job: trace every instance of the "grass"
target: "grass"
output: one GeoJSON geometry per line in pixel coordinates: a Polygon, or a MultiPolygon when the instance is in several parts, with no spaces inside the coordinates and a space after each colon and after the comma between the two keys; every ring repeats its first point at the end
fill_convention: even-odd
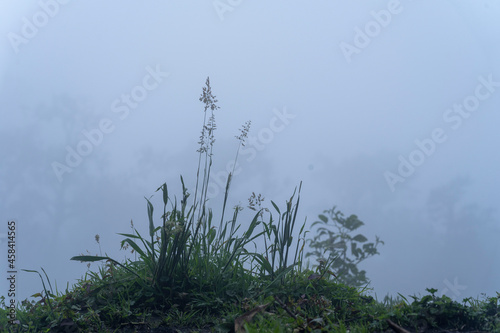
{"type": "MultiPolygon", "coordinates": [[[[131,250],[135,257],[121,262],[107,256],[78,255],[70,259],[85,262],[102,262],[97,272],[89,271],[71,289],[67,287],[65,292],[54,292],[47,274],[32,270],[27,271],[40,275],[43,291],[16,305],[16,321],[8,323],[9,310],[4,297],[0,298],[0,328],[2,332],[383,332],[389,330],[403,332],[403,328],[413,332],[454,330],[500,332],[499,295],[481,300],[466,299],[460,304],[444,296],[436,297],[436,289],[426,289],[430,294],[420,298],[413,296],[412,303],[402,296],[396,299],[386,298],[381,302],[366,295],[366,289],[340,283],[331,269],[334,258],[312,269],[303,265],[305,238],[304,225],[297,224],[297,213],[300,201],[300,184],[282,207],[271,200],[272,209],[262,208],[263,197],[252,193],[249,208],[256,212],[243,231],[237,220],[242,207],[234,207],[228,219],[226,212],[233,174],[228,175],[222,208],[218,217],[207,205],[214,141],[216,101],[207,78],[200,100],[204,105],[204,120],[201,134],[196,183],[193,200],[181,176],[182,193],[179,200],[170,194],[166,182],[157,189],[161,197],[161,210],[158,217],[151,198],[146,198],[148,222],[148,235],[141,235],[132,225],[133,233],[120,233],[124,238],[121,244],[124,249],[131,250]],[[261,252],[256,249],[257,240],[265,244],[261,252]]],[[[248,121],[241,130],[236,158],[246,139],[250,126],[248,121]]]]}

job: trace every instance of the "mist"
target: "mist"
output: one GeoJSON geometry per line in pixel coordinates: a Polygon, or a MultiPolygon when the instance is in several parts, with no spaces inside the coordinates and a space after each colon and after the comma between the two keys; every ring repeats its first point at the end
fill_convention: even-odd
{"type": "MultiPolygon", "coordinates": [[[[500,157],[498,153],[500,113],[500,4],[493,1],[462,2],[374,1],[361,3],[321,2],[208,1],[194,4],[180,1],[156,3],[43,0],[30,4],[9,0],[0,4],[0,95],[1,99],[0,138],[0,238],[3,255],[0,266],[7,275],[8,221],[16,222],[17,301],[43,290],[39,276],[20,269],[45,270],[60,292],[84,276],[88,266],[69,259],[82,253],[105,254],[123,261],[132,254],[120,249],[121,233],[131,232],[131,221],[140,232],[147,233],[146,198],[160,199],[156,189],[166,182],[171,192],[181,197],[181,174],[191,192],[195,188],[200,133],[203,125],[203,104],[198,100],[208,76],[217,102],[213,173],[210,207],[220,213],[225,180],[233,166],[239,142],[235,137],[246,121],[252,121],[247,145],[240,151],[231,187],[229,207],[246,206],[252,192],[263,194],[270,209],[270,199],[283,206],[302,181],[298,221],[305,222],[311,239],[315,232],[310,226],[322,212],[335,206],[346,215],[355,214],[366,224],[358,230],[372,241],[378,235],[385,243],[376,255],[361,264],[371,282],[372,293],[378,297],[421,294],[429,287],[456,300],[499,292],[500,218],[498,210],[500,157]]],[[[7,280],[0,280],[1,295],[7,295],[7,280]]],[[[240,219],[244,227],[251,219],[240,219]]]]}

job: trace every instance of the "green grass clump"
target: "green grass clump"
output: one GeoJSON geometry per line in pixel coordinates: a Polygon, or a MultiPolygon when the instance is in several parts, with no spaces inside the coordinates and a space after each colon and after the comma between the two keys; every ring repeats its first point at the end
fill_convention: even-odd
{"type": "MultiPolygon", "coordinates": [[[[146,198],[149,233],[142,236],[132,224],[133,233],[123,233],[122,249],[131,249],[137,257],[120,262],[107,256],[78,255],[70,259],[85,262],[102,262],[97,272],[90,271],[70,289],[62,293],[54,292],[45,271],[45,278],[37,271],[42,281],[43,291],[32,296],[34,300],[26,300],[16,305],[16,321],[9,324],[4,296],[0,298],[0,332],[381,332],[397,328],[419,331],[438,329],[500,331],[499,294],[484,301],[465,300],[463,305],[444,297],[435,297],[436,289],[427,289],[432,294],[409,303],[406,298],[379,302],[365,294],[365,289],[339,281],[336,274],[340,269],[333,254],[312,269],[303,265],[305,240],[304,222],[296,234],[296,223],[300,197],[300,184],[281,209],[273,200],[271,209],[261,207],[264,199],[261,195],[252,194],[249,207],[255,214],[244,231],[237,221],[242,208],[238,206],[233,209],[229,218],[225,217],[233,173],[228,175],[220,217],[207,206],[214,142],[216,99],[207,80],[200,100],[204,105],[204,119],[200,141],[197,175],[193,201],[181,175],[182,193],[178,199],[170,194],[166,182],[157,189],[161,196],[161,210],[158,217],[151,198],[146,198]],[[256,251],[257,240],[264,244],[262,251],[256,251]]],[[[351,231],[363,224],[355,218],[341,219],[336,212],[337,221],[351,231]]],[[[368,245],[354,251],[359,260],[376,253],[376,248],[368,245]]],[[[251,125],[248,121],[241,130],[236,158],[247,137],[251,125]]],[[[343,262],[348,263],[352,274],[356,261],[348,261],[344,255],[343,262]]],[[[351,239],[361,243],[367,240],[357,235],[351,239]]],[[[316,254],[322,254],[320,246],[315,246],[316,254]]],[[[340,239],[350,239],[346,232],[340,239]]],[[[327,218],[321,214],[320,219],[326,223],[327,218]]],[[[317,237],[312,243],[321,244],[317,237]]]]}

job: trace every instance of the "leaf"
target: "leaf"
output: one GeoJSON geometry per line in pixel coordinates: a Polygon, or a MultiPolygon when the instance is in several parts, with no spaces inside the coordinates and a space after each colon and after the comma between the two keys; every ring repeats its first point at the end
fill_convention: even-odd
{"type": "Polygon", "coordinates": [[[335,274],[330,270],[328,270],[328,272],[329,274],[335,276],[333,277],[338,278],[336,274],[335,274]]]}
{"type": "Polygon", "coordinates": [[[350,227],[353,228],[350,230],[354,230],[362,226],[363,225],[365,224],[361,221],[358,220],[352,223],[354,224],[350,227]]]}
{"type": "MultiPolygon", "coordinates": [[[[95,256],[74,256],[69,260],[73,260],[85,262],[92,262],[102,260],[107,260],[125,269],[131,273],[142,279],[137,273],[126,266],[109,257],[95,256]]],[[[40,275],[38,272],[37,273],[40,275]]],[[[43,279],[42,282],[43,284],[43,279]]]]}
{"type": "Polygon", "coordinates": [[[208,242],[208,246],[209,244],[210,246],[215,238],[216,234],[216,230],[213,228],[212,228],[208,231],[207,236],[208,242]]]}
{"type": "Polygon", "coordinates": [[[317,221],[311,224],[311,230],[316,224],[320,224],[321,222],[322,221],[317,221]]]}
{"type": "Polygon", "coordinates": [[[267,303],[262,305],[261,305],[245,313],[241,316],[235,319],[235,323],[234,329],[236,333],[245,333],[246,331],[244,327],[244,324],[250,322],[255,315],[260,312],[264,310],[271,303],[267,303]]]}
{"type": "MultiPolygon", "coordinates": [[[[299,235],[301,235],[303,231],[305,226],[305,221],[301,228],[299,232],[299,235]]],[[[306,233],[308,232],[307,230],[306,233]]]]}
{"type": "Polygon", "coordinates": [[[425,296],[421,298],[420,303],[420,304],[425,305],[431,301],[432,301],[432,296],[428,295],[425,295],[425,296]]]}
{"type": "Polygon", "coordinates": [[[328,247],[331,248],[346,248],[346,244],[345,241],[340,241],[336,243],[331,242],[333,243],[328,247]]]}
{"type": "Polygon", "coordinates": [[[433,288],[426,288],[426,292],[427,291],[433,295],[438,291],[437,289],[433,288]]]}
{"type": "Polygon", "coordinates": [[[122,236],[134,238],[139,239],[141,239],[141,237],[136,235],[123,233],[117,233],[118,235],[122,235],[122,236]]]}
{"type": "Polygon", "coordinates": [[[244,234],[244,237],[248,239],[249,239],[255,228],[257,226],[261,223],[258,221],[259,213],[257,213],[254,217],[248,229],[244,234]]]}
{"type": "Polygon", "coordinates": [[[345,227],[352,231],[360,227],[360,226],[364,225],[364,223],[358,219],[356,215],[350,215],[345,222],[345,227]]]}
{"type": "Polygon", "coordinates": [[[329,222],[328,221],[328,219],[325,215],[321,214],[317,216],[319,217],[318,218],[324,222],[325,223],[329,222]]]}
{"type": "Polygon", "coordinates": [[[254,255],[256,260],[257,260],[262,267],[263,268],[267,271],[267,273],[271,275],[273,273],[273,269],[268,260],[261,254],[259,254],[255,253],[254,255]]]}
{"type": "Polygon", "coordinates": [[[366,242],[367,240],[367,238],[361,234],[356,235],[353,239],[354,240],[363,243],[361,242],[366,242]]]}
{"type": "Polygon", "coordinates": [[[154,235],[154,230],[153,213],[154,209],[152,204],[146,197],[147,202],[147,206],[149,222],[149,227],[150,237],[153,237],[154,235]]]}
{"type": "Polygon", "coordinates": [[[109,257],[95,256],[75,256],[70,259],[71,260],[72,260],[84,262],[91,262],[110,259],[109,257]]]}
{"type": "Polygon", "coordinates": [[[280,211],[277,205],[271,200],[271,202],[274,207],[278,213],[280,215],[281,215],[280,211]]]}
{"type": "Polygon", "coordinates": [[[357,250],[357,244],[355,242],[351,242],[351,252],[353,256],[354,254],[357,258],[358,254],[357,250]]]}
{"type": "Polygon", "coordinates": [[[122,241],[124,243],[125,242],[129,244],[139,255],[145,259],[147,257],[143,250],[133,241],[132,240],[127,238],[128,239],[126,239],[122,241]]]}

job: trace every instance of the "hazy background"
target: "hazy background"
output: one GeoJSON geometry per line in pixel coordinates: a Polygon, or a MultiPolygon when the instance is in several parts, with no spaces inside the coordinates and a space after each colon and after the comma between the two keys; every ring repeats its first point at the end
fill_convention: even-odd
{"type": "MultiPolygon", "coordinates": [[[[249,135],[253,140],[239,160],[240,174],[233,179],[230,206],[245,204],[253,191],[282,206],[302,180],[300,221],[314,222],[320,212],[335,205],[347,215],[355,214],[367,224],[358,230],[372,241],[377,234],[385,243],[379,254],[362,264],[379,299],[388,294],[423,294],[430,286],[456,300],[500,291],[500,227],[499,202],[500,83],[485,85],[478,79],[500,82],[500,4],[495,1],[319,1],[173,1],[139,3],[135,1],[58,1],[22,2],[7,0],[0,2],[0,153],[0,229],[3,258],[0,263],[3,273],[7,270],[7,220],[17,221],[17,268],[38,269],[43,267],[61,292],[83,275],[87,265],[69,260],[74,254],[101,252],[122,260],[128,253],[120,250],[118,232],[130,232],[130,219],[141,232],[147,233],[146,200],[164,181],[180,196],[179,175],[183,175],[189,188],[194,189],[198,142],[203,118],[203,104],[198,101],[207,76],[219,101],[213,171],[223,173],[236,152],[238,130],[247,119],[253,121],[249,135]],[[420,164],[391,187],[386,179],[387,171],[398,177],[400,158],[411,158],[420,164]],[[428,142],[437,127],[446,139],[423,155],[414,141],[428,142]],[[112,128],[89,147],[85,133],[97,129],[103,121],[112,128]],[[76,167],[67,166],[68,150],[79,148],[89,152],[76,167]],[[141,101],[128,108],[121,98],[134,92],[141,101]],[[476,111],[451,114],[454,105],[464,103],[476,111]],[[154,84],[147,71],[162,72],[154,89],[144,90],[154,84]],[[65,164],[70,172],[56,173],[53,166],[65,164]],[[367,29],[371,36],[363,38],[359,32],[367,29]],[[93,237],[101,236],[101,250],[93,237]],[[283,121],[276,114],[289,114],[283,121]]],[[[36,273],[18,273],[18,301],[43,289],[36,273]]],[[[213,209],[219,213],[220,196],[214,183],[213,209]]],[[[0,280],[1,295],[7,295],[6,278],[0,280]]]]}

